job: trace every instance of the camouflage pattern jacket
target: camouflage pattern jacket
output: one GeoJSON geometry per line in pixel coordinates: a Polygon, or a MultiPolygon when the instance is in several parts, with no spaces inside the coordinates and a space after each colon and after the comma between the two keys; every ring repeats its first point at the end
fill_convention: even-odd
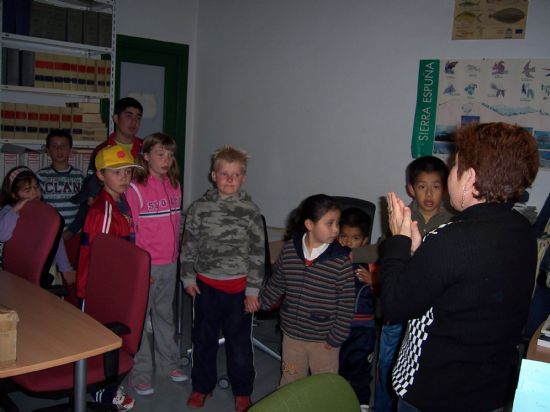
{"type": "Polygon", "coordinates": [[[247,279],[246,296],[257,296],[263,280],[264,274],[265,247],[263,222],[259,208],[244,191],[223,200],[219,198],[217,189],[210,189],[202,197],[191,204],[188,211],[185,226],[181,257],[182,276],[185,288],[196,283],[196,273],[218,280],[230,280],[246,275],[247,279]]]}

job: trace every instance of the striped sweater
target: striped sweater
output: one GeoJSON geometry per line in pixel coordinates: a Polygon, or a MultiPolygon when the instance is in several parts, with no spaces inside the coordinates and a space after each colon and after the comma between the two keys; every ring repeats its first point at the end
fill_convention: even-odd
{"type": "Polygon", "coordinates": [[[327,343],[333,347],[339,347],[347,339],[354,310],[354,277],[348,251],[335,241],[308,267],[304,260],[301,237],[297,237],[286,242],[276,264],[274,273],[261,293],[260,299],[263,310],[272,308],[282,300],[280,311],[281,328],[286,335],[298,340],[327,343]]]}
{"type": "Polygon", "coordinates": [[[66,171],[58,171],[51,165],[39,170],[36,174],[40,182],[43,198],[46,202],[58,210],[64,220],[65,230],[69,230],[73,233],[77,233],[79,228],[71,226],[80,206],[71,202],[70,198],[79,193],[82,187],[84,176],[81,170],[70,166],[66,171]]]}

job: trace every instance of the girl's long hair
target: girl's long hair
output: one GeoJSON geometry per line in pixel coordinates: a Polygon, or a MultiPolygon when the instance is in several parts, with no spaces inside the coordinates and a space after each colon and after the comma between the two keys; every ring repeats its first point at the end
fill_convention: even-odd
{"type": "Polygon", "coordinates": [[[340,210],[339,206],[333,198],[324,194],[317,194],[309,197],[302,201],[299,206],[290,213],[287,219],[286,230],[283,239],[288,240],[294,237],[303,235],[306,231],[305,222],[308,219],[314,222],[314,223],[318,221],[328,212],[332,210],[340,210]]]}
{"type": "Polygon", "coordinates": [[[173,138],[165,134],[158,132],[150,135],[145,138],[142,145],[142,152],[138,155],[136,163],[143,167],[143,169],[136,168],[134,174],[135,179],[138,183],[143,184],[146,182],[150,172],[148,163],[142,155],[146,153],[149,154],[155,145],[159,144],[167,150],[171,151],[174,155],[174,160],[167,174],[171,184],[173,187],[177,187],[179,180],[179,168],[175,159],[176,149],[176,143],[173,138]]]}
{"type": "Polygon", "coordinates": [[[14,205],[18,200],[16,196],[17,192],[25,185],[32,184],[33,180],[38,183],[38,179],[32,170],[25,166],[16,166],[9,171],[6,175],[3,182],[0,195],[0,206],[10,205],[14,205]]]}

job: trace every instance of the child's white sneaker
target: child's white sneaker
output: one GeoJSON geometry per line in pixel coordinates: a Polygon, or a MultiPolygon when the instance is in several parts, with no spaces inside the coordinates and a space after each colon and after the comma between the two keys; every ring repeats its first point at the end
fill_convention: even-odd
{"type": "Polygon", "coordinates": [[[170,372],[169,376],[173,382],[183,382],[188,380],[190,378],[180,369],[174,369],[174,370],[170,372]]]}
{"type": "Polygon", "coordinates": [[[134,385],[133,388],[137,394],[142,396],[146,396],[154,394],[154,389],[151,384],[145,383],[141,383],[134,385]]]}
{"type": "Polygon", "coordinates": [[[361,412],[368,412],[369,410],[369,405],[363,404],[359,406],[361,407],[360,408],[361,412]]]}

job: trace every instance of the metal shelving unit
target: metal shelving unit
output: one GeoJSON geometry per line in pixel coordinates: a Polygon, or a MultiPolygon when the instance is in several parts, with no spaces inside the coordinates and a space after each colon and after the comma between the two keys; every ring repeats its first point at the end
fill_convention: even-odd
{"type": "MultiPolygon", "coordinates": [[[[114,90],[116,51],[116,0],[34,0],[41,3],[45,3],[61,7],[83,10],[106,12],[112,15],[112,30],[111,47],[104,47],[91,45],[16,34],[0,31],[0,46],[17,49],[100,59],[104,55],[110,55],[111,67],[110,88],[108,93],[103,93],[75,90],[18,86],[0,84],[0,101],[8,101],[18,103],[63,105],[67,101],[97,101],[101,99],[109,99],[109,112],[112,112],[114,101],[114,90]]],[[[43,142],[26,139],[4,139],[0,137],[0,143],[8,143],[29,146],[41,145],[43,142]]],[[[99,143],[96,141],[75,141],[75,147],[94,147],[99,143]]],[[[3,1],[0,0],[0,22],[2,17],[3,1]]],[[[109,131],[113,130],[112,118],[109,122],[109,131]]],[[[4,64],[0,53],[0,68],[4,64]]]]}

